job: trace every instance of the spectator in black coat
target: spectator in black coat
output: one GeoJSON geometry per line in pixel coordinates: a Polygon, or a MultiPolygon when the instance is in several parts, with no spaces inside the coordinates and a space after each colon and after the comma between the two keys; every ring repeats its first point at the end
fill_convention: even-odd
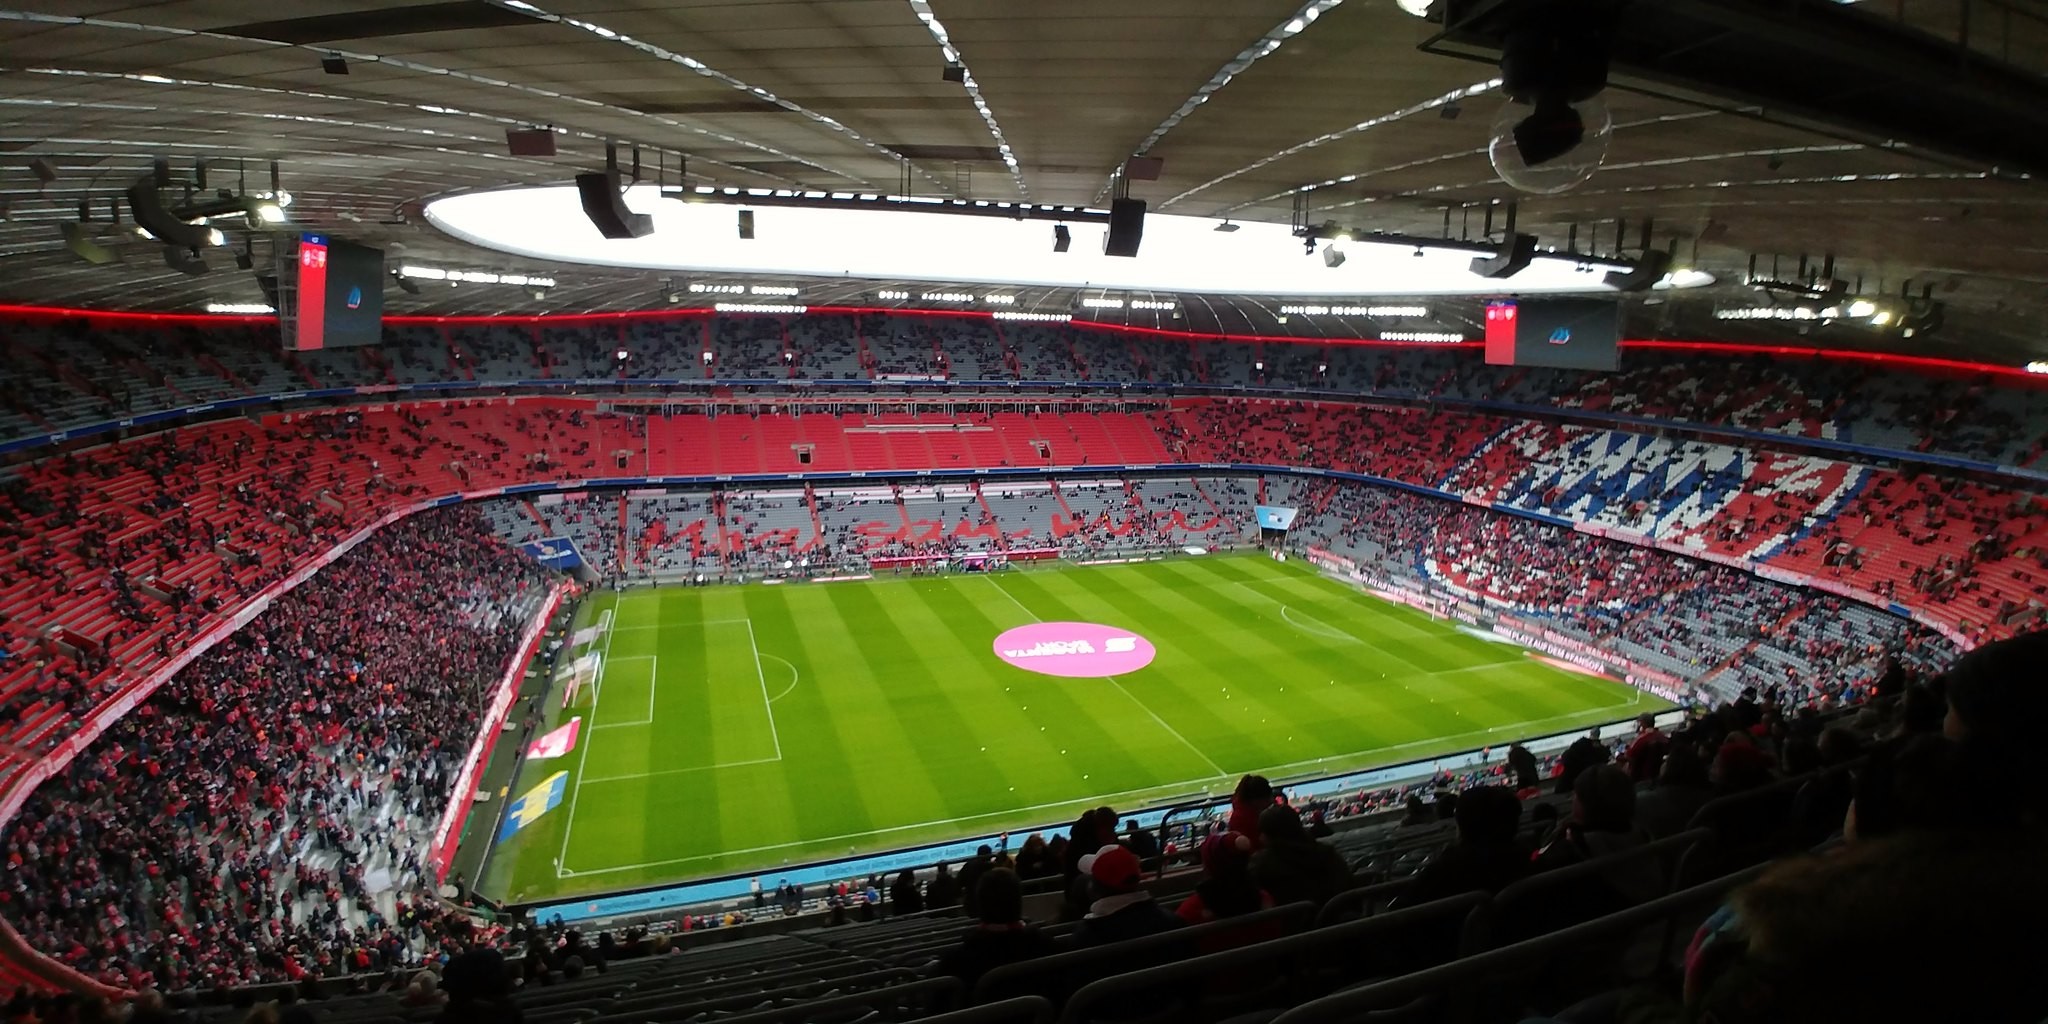
{"type": "Polygon", "coordinates": [[[1540,787],[1540,774],[1538,762],[1534,754],[1519,743],[1510,746],[1507,756],[1507,763],[1514,776],[1514,785],[1518,791],[1540,787]]]}
{"type": "Polygon", "coordinates": [[[1009,869],[993,868],[983,874],[978,884],[977,902],[979,922],[963,934],[959,945],[941,954],[938,961],[938,973],[959,978],[970,991],[984,973],[997,967],[1039,957],[1057,951],[1057,944],[1034,925],[1023,920],[1021,884],[1017,875],[1009,869]]]}
{"type": "Polygon", "coordinates": [[[904,869],[898,874],[890,889],[891,913],[898,916],[920,913],[923,909],[923,898],[914,874],[910,869],[904,869]]]}
{"type": "Polygon", "coordinates": [[[1610,755],[1607,747],[1591,734],[1577,738],[1561,756],[1554,792],[1560,794],[1573,793],[1578,776],[1585,771],[1609,763],[1610,755]]]}
{"type": "Polygon", "coordinates": [[[477,948],[451,959],[444,972],[442,986],[449,999],[436,1020],[437,1024],[521,1024],[523,1015],[511,996],[511,980],[502,955],[493,948],[477,948]]]}
{"type": "Polygon", "coordinates": [[[951,872],[948,864],[940,861],[926,893],[926,904],[934,910],[948,908],[959,904],[960,891],[958,879],[951,872]]]}
{"type": "Polygon", "coordinates": [[[1484,786],[1466,790],[1458,801],[1456,815],[1458,839],[1430,859],[1395,902],[1403,907],[1475,890],[1495,893],[1529,874],[1531,853],[1516,840],[1522,807],[1514,792],[1504,787],[1484,786]]]}
{"type": "Polygon", "coordinates": [[[1358,880],[1340,855],[1332,847],[1316,841],[1307,834],[1297,812],[1286,804],[1273,804],[1260,813],[1260,826],[1266,845],[1252,856],[1251,871],[1259,886],[1272,896],[1276,905],[1305,901],[1321,904],[1338,893],[1358,886],[1358,880]]]}
{"type": "Polygon", "coordinates": [[[983,844],[978,847],[975,855],[962,868],[959,879],[961,901],[970,916],[978,914],[978,884],[983,874],[993,867],[994,851],[989,845],[983,844]]]}

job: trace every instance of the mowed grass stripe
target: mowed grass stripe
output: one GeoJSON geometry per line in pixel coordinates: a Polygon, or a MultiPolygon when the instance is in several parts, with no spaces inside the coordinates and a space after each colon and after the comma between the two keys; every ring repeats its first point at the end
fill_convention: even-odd
{"type": "MultiPolygon", "coordinates": [[[[1104,724],[1115,720],[1114,703],[1122,698],[1096,680],[1069,680],[1053,678],[996,663],[991,656],[990,703],[997,693],[1020,709],[1022,733],[1040,737],[1040,750],[1057,750],[1060,742],[1069,753],[1060,755],[1068,783],[1084,791],[1112,778],[1117,786],[1139,787],[1176,781],[1182,776],[1171,776],[1170,741],[1162,737],[1154,744],[1140,744],[1135,737],[1115,733],[1104,724]]],[[[993,639],[1004,631],[1036,620],[995,590],[986,577],[948,577],[935,585],[936,608],[957,637],[986,639],[992,651],[993,639]]],[[[1030,801],[1036,803],[1064,796],[1062,792],[1030,801]]]]}
{"type": "Polygon", "coordinates": [[[1046,793],[1072,792],[1079,775],[1067,779],[1053,740],[1032,726],[1027,716],[1028,695],[1002,693],[992,674],[993,665],[986,639],[990,625],[986,619],[959,619],[941,611],[951,595],[922,579],[874,591],[880,612],[897,635],[914,639],[922,660],[934,666],[931,699],[940,710],[938,717],[962,753],[972,752],[974,758],[963,766],[970,774],[955,775],[942,763],[933,773],[934,781],[948,796],[955,815],[981,813],[1007,803],[1013,806],[1039,802],[1046,793]]]}
{"type": "MultiPolygon", "coordinates": [[[[843,623],[807,611],[800,619],[792,604],[814,595],[787,587],[742,588],[743,608],[753,623],[762,653],[789,663],[767,661],[769,697],[781,696],[772,705],[784,760],[742,772],[718,772],[721,777],[737,777],[751,784],[744,799],[730,800],[721,792],[720,811],[725,834],[746,839],[728,844],[735,849],[780,843],[814,828],[834,827],[836,831],[815,834],[845,834],[873,828],[873,819],[862,794],[873,784],[855,769],[839,724],[826,708],[818,681],[826,677],[808,644],[800,642],[797,621],[803,621],[822,638],[831,638],[827,650],[844,650],[847,639],[843,623]],[[793,672],[797,680],[792,688],[786,677],[793,672]]],[[[718,853],[718,847],[697,852],[718,853]]]]}
{"type": "MultiPolygon", "coordinates": [[[[1241,585],[1219,589],[1270,628],[1254,630],[1261,640],[1283,650],[1297,647],[1327,651],[1327,667],[1337,686],[1311,690],[1309,696],[1330,708],[1332,714],[1352,716],[1353,720],[1387,726],[1329,752],[1335,756],[1405,741],[1406,737],[1437,734],[1460,724],[1432,703],[1433,692],[1415,683],[1426,676],[1424,667],[1393,653],[1393,645],[1382,632],[1386,625],[1377,605],[1357,601],[1346,607],[1322,609],[1323,614],[1304,621],[1283,613],[1283,603],[1241,585]],[[1304,628],[1305,621],[1314,621],[1315,629],[1304,628]]],[[[1218,560],[1201,566],[1202,572],[1228,576],[1235,569],[1258,575],[1283,571],[1276,563],[1252,561],[1230,562],[1218,560]]]]}
{"type": "MultiPolygon", "coordinates": [[[[1289,586],[1290,579],[1275,575],[1245,576],[1234,579],[1232,583],[1292,613],[1282,613],[1282,619],[1300,631],[1314,636],[1320,626],[1333,629],[1372,647],[1383,657],[1409,665],[1417,672],[1428,674],[1485,664],[1488,659],[1483,656],[1475,658],[1468,639],[1453,634],[1413,631],[1388,614],[1360,615],[1357,596],[1340,592],[1304,593],[1289,586]]],[[[1244,567],[1225,565],[1219,570],[1227,573],[1244,567]]]]}
{"type": "Polygon", "coordinates": [[[1152,666],[1119,681],[1131,697],[1116,720],[1121,728],[1134,735],[1153,731],[1185,738],[1173,756],[1183,777],[1193,779],[1216,775],[1211,761],[1225,768],[1267,755],[1258,736],[1231,723],[1224,715],[1231,712],[1222,696],[1224,681],[1205,666],[1203,658],[1215,652],[1184,645],[1183,641],[1215,627],[1213,623],[1181,620],[1176,628],[1154,610],[1148,615],[1145,608],[1105,583],[1106,572],[1096,569],[1066,573],[1004,576],[1000,583],[1044,620],[1094,621],[1131,630],[1152,642],[1159,651],[1152,666]],[[1167,724],[1164,728],[1147,717],[1147,709],[1167,724]],[[1104,596],[1116,592],[1115,602],[1104,596]]]}
{"type": "MultiPolygon", "coordinates": [[[[878,580],[849,584],[684,588],[596,596],[577,615],[585,622],[616,600],[613,655],[656,655],[661,672],[653,725],[585,731],[583,751],[523,768],[517,792],[587,756],[587,776],[658,774],[581,786],[566,866],[582,875],[558,879],[552,862],[569,822],[567,805],[501,846],[490,870],[502,893],[533,899],[754,870],[771,879],[776,866],[1060,820],[1086,805],[1173,799],[1193,790],[1225,791],[1237,772],[1274,769],[1280,777],[1367,767],[1623,717],[1629,691],[1610,682],[1562,672],[1518,653],[1368,596],[1300,565],[1251,556],[1222,556],[1138,564],[878,580]],[[1115,682],[1042,676],[999,662],[989,648],[1003,629],[1037,620],[1077,619],[1127,627],[1159,645],[1158,661],[1115,682]],[[761,689],[765,675],[784,758],[765,764],[677,770],[771,752],[761,689]],[[746,625],[701,626],[724,619],[750,620],[763,660],[757,673],[746,625]],[[1320,628],[1306,632],[1279,616],[1282,605],[1320,628]],[[1424,672],[1429,665],[1483,665],[1470,671],[1424,672]]],[[[622,661],[593,720],[633,721],[647,714],[645,685],[636,691],[622,661]]],[[[551,726],[577,712],[547,709],[551,726]]]]}
{"type": "MultiPolygon", "coordinates": [[[[980,750],[966,717],[945,693],[935,662],[928,658],[925,645],[917,643],[896,626],[884,607],[883,600],[902,600],[907,596],[901,587],[835,586],[826,589],[829,598],[849,624],[857,624],[852,639],[866,664],[886,677],[878,692],[916,740],[914,749],[927,776],[934,779],[990,779],[1001,775],[997,760],[980,750]]],[[[960,817],[976,813],[979,802],[957,785],[934,786],[944,811],[937,817],[960,817]]]]}
{"type": "MultiPolygon", "coordinates": [[[[671,773],[632,780],[587,783],[579,796],[575,839],[562,863],[569,871],[587,871],[652,859],[667,837],[687,830],[692,848],[724,843],[722,818],[703,812],[722,788],[711,766],[718,762],[710,733],[716,712],[712,689],[704,682],[712,667],[712,633],[701,623],[706,618],[699,593],[688,590],[629,592],[614,623],[660,627],[619,634],[614,644],[629,638],[658,637],[661,681],[655,700],[657,716],[652,727],[609,730],[591,738],[600,753],[614,746],[639,752],[638,771],[671,773]]],[[[627,774],[629,768],[604,774],[627,774]]]]}
{"type": "MultiPolygon", "coordinates": [[[[845,617],[831,586],[778,588],[787,611],[774,632],[801,654],[791,657],[803,679],[789,697],[777,703],[778,721],[795,732],[785,746],[785,774],[800,811],[787,830],[792,838],[813,838],[867,831],[892,818],[921,822],[946,817],[945,801],[915,754],[922,724],[905,720],[884,696],[896,680],[877,675],[877,667],[860,657],[856,638],[864,626],[845,617]]],[[[762,832],[775,823],[763,821],[762,832]]]]}
{"type": "MultiPolygon", "coordinates": [[[[1302,684],[1288,690],[1284,681],[1305,679],[1317,671],[1338,672],[1347,659],[1323,643],[1296,645],[1275,643],[1256,628],[1246,628],[1252,610],[1233,596],[1205,587],[1163,585],[1157,573],[1104,574],[1101,591],[1123,605],[1140,609],[1152,629],[1171,629],[1172,622],[1184,622],[1204,639],[1197,659],[1204,675],[1215,682],[1208,699],[1217,708],[1224,732],[1213,736],[1210,742],[1231,743],[1233,735],[1257,738],[1257,752],[1222,761],[1238,771],[1356,749],[1362,743],[1352,710],[1323,701],[1322,692],[1302,684]]],[[[1149,674],[1132,684],[1149,692],[1157,681],[1149,674]]]]}
{"type": "Polygon", "coordinates": [[[1510,722],[1546,720],[1573,710],[1613,703],[1614,682],[1550,668],[1533,661],[1517,646],[1470,636],[1454,623],[1431,619],[1415,609],[1368,600],[1345,584],[1298,563],[1272,566],[1274,574],[1263,581],[1262,592],[1277,594],[1281,591],[1301,596],[1313,608],[1336,610],[1348,605],[1373,612],[1375,620],[1415,634],[1427,634],[1430,641],[1460,664],[1458,669],[1432,677],[1432,681],[1453,691],[1458,698],[1497,707],[1510,722]]]}

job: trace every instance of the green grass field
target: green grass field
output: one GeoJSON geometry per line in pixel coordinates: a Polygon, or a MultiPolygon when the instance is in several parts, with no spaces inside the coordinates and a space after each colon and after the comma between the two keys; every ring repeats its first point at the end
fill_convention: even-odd
{"type": "Polygon", "coordinates": [[[600,683],[554,722],[584,716],[583,741],[565,758],[525,765],[512,794],[564,768],[572,772],[564,804],[492,851],[485,891],[519,901],[614,890],[871,852],[1061,820],[1106,801],[1122,809],[1202,791],[1223,793],[1246,771],[1290,778],[1390,764],[1624,717],[1663,705],[1620,684],[1559,669],[1321,576],[1303,563],[1243,555],[1179,558],[1151,563],[834,583],[641,590],[594,598],[581,615],[614,609],[600,683]],[[1014,668],[991,653],[1003,630],[1042,620],[1100,622],[1147,637],[1159,652],[1152,665],[1120,677],[1065,680],[1014,668]]]}

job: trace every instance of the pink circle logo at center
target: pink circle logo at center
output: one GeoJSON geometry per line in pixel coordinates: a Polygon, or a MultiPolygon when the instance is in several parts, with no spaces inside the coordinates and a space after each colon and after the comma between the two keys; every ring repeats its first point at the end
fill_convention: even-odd
{"type": "Polygon", "coordinates": [[[1022,669],[1047,675],[1072,678],[1091,678],[1126,674],[1150,665],[1157,653],[1153,643],[1129,631],[1099,624],[1079,622],[1048,622],[1031,624],[1007,630],[994,640],[993,652],[1005,662],[1022,669]]]}

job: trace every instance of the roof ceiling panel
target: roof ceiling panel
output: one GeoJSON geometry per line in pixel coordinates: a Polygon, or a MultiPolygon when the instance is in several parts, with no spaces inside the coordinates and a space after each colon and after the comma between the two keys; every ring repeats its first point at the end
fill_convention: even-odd
{"type": "MultiPolygon", "coordinates": [[[[245,275],[217,271],[202,280],[169,273],[144,245],[120,268],[85,267],[62,250],[52,224],[73,215],[78,196],[105,200],[156,153],[262,166],[274,153],[295,196],[294,226],[327,229],[454,265],[517,265],[415,226],[379,223],[432,193],[563,179],[602,160],[602,137],[687,153],[693,182],[895,188],[904,171],[894,157],[806,116],[835,117],[868,142],[914,155],[913,190],[1009,199],[1014,187],[967,89],[943,80],[940,47],[905,0],[536,0],[534,6],[668,49],[740,81],[742,88],[573,25],[541,23],[428,32],[439,17],[501,16],[502,10],[422,10],[422,0],[170,0],[43,0],[41,10],[184,30],[279,22],[347,15],[358,37],[293,47],[108,25],[6,22],[8,67],[53,67],[97,76],[0,72],[0,179],[13,219],[0,223],[0,298],[142,306],[255,296],[245,275]],[[555,159],[510,158],[502,140],[507,121],[564,127],[555,159]],[[333,48],[413,62],[427,71],[356,59],[348,76],[324,75],[318,60],[333,48]],[[24,168],[32,154],[52,157],[60,178],[44,189],[24,168]],[[167,85],[117,76],[155,74],[200,85],[167,85]],[[801,109],[775,107],[750,88],[768,91],[801,109]],[[437,68],[511,83],[468,82],[437,68]]],[[[1736,273],[1751,252],[1835,251],[1856,274],[1958,278],[1951,302],[2010,320],[2048,310],[2048,247],[2035,243],[2048,203],[2037,183],[1969,178],[1980,169],[1924,154],[1848,145],[1834,134],[1612,89],[1608,96],[1618,128],[1605,168],[1574,193],[1520,199],[1520,225],[1554,243],[1567,226],[1655,218],[1661,238],[1696,239],[1712,270],[1736,273]]],[[[1347,0],[1235,77],[1157,142],[1163,178],[1133,186],[1157,211],[1279,220],[1290,215],[1295,188],[1350,177],[1307,193],[1313,217],[1420,232],[1440,230],[1447,206],[1461,231],[1464,206],[1512,198],[1483,154],[1498,95],[1469,98],[1451,121],[1432,108],[1356,129],[1494,75],[1492,66],[1418,52],[1429,26],[1382,0],[1347,0]]],[[[1094,202],[1115,166],[1229,61],[1289,17],[1301,0],[931,0],[1042,202],[1094,202]]],[[[562,308],[653,304],[654,283],[631,272],[556,267],[562,308]]],[[[2019,17],[2007,26],[1974,19],[1974,58],[2048,53],[2048,20],[2019,17]]],[[[478,312],[537,308],[524,295],[466,289],[393,298],[393,308],[478,312]]],[[[1904,0],[1867,12],[1954,34],[1963,0],[1904,0]]]]}

